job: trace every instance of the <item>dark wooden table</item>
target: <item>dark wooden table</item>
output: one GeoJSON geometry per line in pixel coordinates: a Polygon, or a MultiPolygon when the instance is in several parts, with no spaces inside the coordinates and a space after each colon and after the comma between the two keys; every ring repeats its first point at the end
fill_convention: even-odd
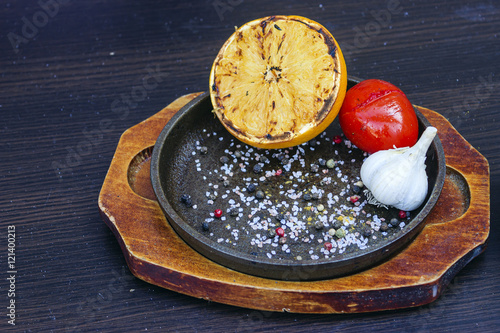
{"type": "Polygon", "coordinates": [[[492,332],[500,330],[500,237],[499,222],[500,150],[499,109],[500,5],[493,1],[408,1],[404,0],[314,1],[251,1],[235,0],[179,1],[82,1],[42,0],[2,2],[0,10],[0,131],[1,135],[0,266],[0,331],[32,332],[149,331],[195,332],[250,331],[296,332],[302,331],[467,332],[492,332]],[[179,96],[208,89],[208,76],[215,54],[234,28],[250,20],[273,14],[294,14],[308,17],[323,24],[333,33],[344,52],[349,74],[365,78],[380,78],[398,85],[415,104],[427,107],[444,115],[471,144],[489,160],[491,172],[491,232],[488,249],[457,275],[437,301],[422,307],[388,312],[348,315],[309,315],[255,311],[201,300],[160,288],[137,279],[130,273],[117,240],[98,215],[97,198],[119,138],[123,131],[156,113],[179,96]],[[12,300],[15,306],[15,327],[8,322],[12,300]],[[15,255],[15,267],[8,267],[9,248],[15,255]],[[9,241],[8,234],[15,229],[15,243],[9,241]]]}

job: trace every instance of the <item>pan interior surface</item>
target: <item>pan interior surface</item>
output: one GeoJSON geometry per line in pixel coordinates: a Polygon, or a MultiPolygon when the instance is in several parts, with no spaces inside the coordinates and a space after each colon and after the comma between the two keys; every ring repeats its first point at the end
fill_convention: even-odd
{"type": "MultiPolygon", "coordinates": [[[[426,166],[429,184],[429,192],[424,204],[405,219],[399,219],[399,210],[373,206],[366,203],[365,194],[355,185],[359,180],[359,169],[366,154],[344,140],[337,142],[342,132],[337,120],[322,134],[310,142],[293,148],[274,150],[257,149],[243,144],[228,133],[213,114],[209,96],[205,93],[189,103],[170,120],[157,140],[151,161],[151,178],[154,192],[169,223],[184,241],[207,258],[227,267],[248,274],[283,280],[317,280],[351,274],[374,265],[394,254],[414,238],[423,227],[425,218],[436,202],[443,186],[446,170],[443,151],[439,138],[435,139],[427,153],[426,166]],[[396,217],[398,224],[388,223],[396,217]]],[[[420,133],[430,124],[416,109],[420,133]]],[[[358,81],[350,79],[350,87],[358,81]]]]}

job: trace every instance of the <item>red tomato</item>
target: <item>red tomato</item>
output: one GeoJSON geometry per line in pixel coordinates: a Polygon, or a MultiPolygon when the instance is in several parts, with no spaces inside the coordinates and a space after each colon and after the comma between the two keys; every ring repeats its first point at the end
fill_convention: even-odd
{"type": "Polygon", "coordinates": [[[370,79],[361,82],[348,90],[339,114],[339,121],[344,134],[357,147],[369,153],[373,153],[377,151],[390,149],[396,146],[397,148],[413,146],[417,142],[418,136],[418,120],[412,105],[406,96],[399,88],[388,82],[376,79],[370,79]]]}

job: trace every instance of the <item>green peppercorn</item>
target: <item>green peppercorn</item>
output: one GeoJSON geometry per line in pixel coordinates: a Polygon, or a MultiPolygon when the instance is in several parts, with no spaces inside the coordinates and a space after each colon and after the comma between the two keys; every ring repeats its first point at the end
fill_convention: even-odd
{"type": "Polygon", "coordinates": [[[341,229],[337,229],[335,233],[335,236],[338,238],[343,238],[345,236],[346,232],[344,229],[340,228],[341,229]]]}
{"type": "Polygon", "coordinates": [[[336,230],[333,228],[332,228],[328,230],[328,234],[333,237],[336,233],[336,230]]]}
{"type": "Polygon", "coordinates": [[[326,163],[327,168],[331,169],[335,167],[336,163],[333,159],[329,159],[326,163]]]}
{"type": "Polygon", "coordinates": [[[323,204],[320,204],[316,207],[318,211],[323,211],[325,208],[323,204]]]}

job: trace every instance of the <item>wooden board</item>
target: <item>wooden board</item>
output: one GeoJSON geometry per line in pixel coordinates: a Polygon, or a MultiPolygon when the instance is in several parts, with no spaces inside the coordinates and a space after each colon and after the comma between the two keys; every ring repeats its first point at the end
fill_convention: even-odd
{"type": "Polygon", "coordinates": [[[487,160],[462,137],[444,117],[426,108],[416,106],[438,131],[446,155],[447,173],[445,184],[439,200],[427,219],[425,228],[409,246],[388,260],[370,269],[353,275],[327,280],[303,282],[273,280],[247,275],[216,264],[195,251],[182,241],[170,226],[155,199],[150,180],[150,157],[158,135],[168,121],[180,108],[200,93],[180,97],[158,113],[124,132],[120,140],[99,196],[99,207],[102,218],[118,239],[130,269],[135,276],[145,281],[174,291],[216,302],[260,310],[305,313],[353,313],[396,309],[422,305],[436,300],[449,282],[467,263],[484,251],[489,236],[490,224],[490,201],[489,166],[487,160]]]}

